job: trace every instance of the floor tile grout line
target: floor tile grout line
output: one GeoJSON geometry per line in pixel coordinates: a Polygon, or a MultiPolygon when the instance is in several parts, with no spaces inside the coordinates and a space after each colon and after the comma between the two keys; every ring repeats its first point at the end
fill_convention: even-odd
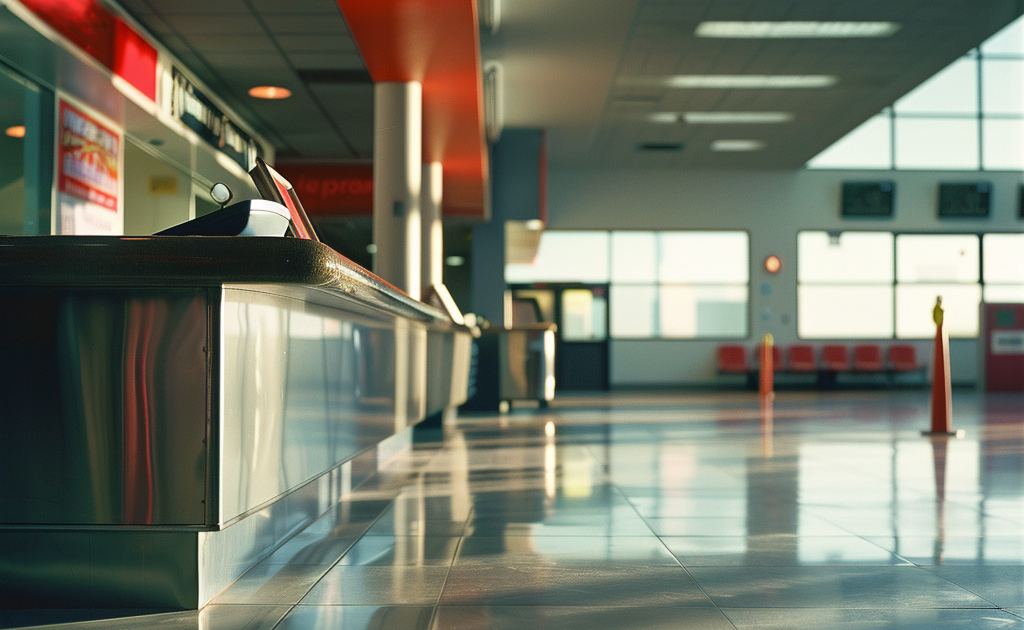
{"type": "Polygon", "coordinates": [[[953,581],[953,580],[942,575],[933,570],[923,567],[915,565],[915,567],[925,571],[973,595],[978,598],[991,604],[993,608],[1003,610],[1002,606],[997,605],[989,599],[964,586],[953,581]]]}
{"type": "MultiPolygon", "coordinates": [[[[330,572],[334,569],[359,541],[365,537],[368,531],[370,531],[389,509],[393,507],[398,498],[398,494],[396,494],[368,525],[340,555],[337,559],[333,561],[314,583],[304,593],[293,606],[298,606],[304,598],[308,596],[330,572]]],[[[380,476],[380,471],[377,471],[352,490],[354,492],[357,488],[362,486],[371,480],[373,476],[380,476]]]]}
{"type": "MultiPolygon", "coordinates": [[[[468,514],[459,538],[459,541],[454,551],[439,592],[431,616],[428,629],[433,628],[438,612],[439,606],[445,590],[452,570],[461,550],[465,540],[466,531],[469,529],[470,523],[475,513],[475,508],[471,507],[468,514]]],[[[472,491],[470,495],[472,499],[472,491]]]]}
{"type": "Polygon", "coordinates": [[[289,617],[292,613],[298,606],[298,603],[289,605],[287,612],[269,629],[271,630],[275,630],[283,623],[285,619],[289,617]]]}
{"type": "Polygon", "coordinates": [[[609,481],[614,489],[629,503],[634,510],[651,530],[652,534],[661,544],[668,553],[673,557],[680,567],[723,618],[736,630],[736,626],[717,603],[710,596],[705,589],[687,569],[675,554],[671,550],[659,534],[657,534],[637,508],[633,502],[625,493],[618,484],[609,481]]]}

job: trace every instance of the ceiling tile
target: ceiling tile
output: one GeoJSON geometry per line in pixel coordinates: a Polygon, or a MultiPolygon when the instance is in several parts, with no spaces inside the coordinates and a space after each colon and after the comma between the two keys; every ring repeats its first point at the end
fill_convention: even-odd
{"type": "Polygon", "coordinates": [[[335,0],[248,0],[258,13],[266,15],[279,14],[307,14],[311,13],[338,14],[340,10],[335,0]]]}
{"type": "Polygon", "coordinates": [[[353,40],[346,35],[326,34],[318,34],[314,35],[278,35],[274,37],[282,49],[288,52],[355,52],[357,48],[353,40]]]}
{"type": "Polygon", "coordinates": [[[325,130],[320,132],[310,133],[284,134],[284,138],[290,146],[298,152],[301,157],[310,158],[323,158],[330,157],[352,159],[360,157],[354,154],[336,133],[330,130],[325,130]]]}
{"type": "Polygon", "coordinates": [[[181,34],[188,35],[212,35],[216,36],[256,34],[261,36],[265,35],[265,30],[256,18],[251,15],[209,14],[201,15],[168,15],[164,18],[168,24],[181,34]]]}
{"type": "Polygon", "coordinates": [[[335,35],[350,35],[347,25],[339,11],[335,15],[323,14],[286,14],[265,16],[264,21],[268,29],[275,34],[322,34],[327,33],[335,35]]]}
{"type": "Polygon", "coordinates": [[[244,0],[174,0],[170,2],[154,2],[153,6],[158,13],[165,16],[174,15],[216,14],[247,15],[251,13],[244,0]]]}
{"type": "Polygon", "coordinates": [[[365,70],[365,65],[359,53],[321,53],[299,52],[297,53],[288,53],[287,57],[294,68],[305,70],[365,70]]]}
{"type": "Polygon", "coordinates": [[[254,99],[250,100],[250,106],[258,115],[267,120],[274,121],[276,127],[282,135],[301,133],[314,133],[318,131],[329,132],[332,128],[330,121],[326,118],[317,105],[309,96],[297,91],[291,98],[277,101],[270,101],[254,99]]]}
{"type": "Polygon", "coordinates": [[[264,35],[252,34],[248,35],[184,35],[185,39],[194,47],[203,53],[210,52],[236,51],[246,54],[273,51],[277,50],[272,41],[264,35]]]}
{"type": "Polygon", "coordinates": [[[203,56],[209,65],[223,71],[249,76],[257,76],[268,73],[277,74],[291,71],[290,67],[282,56],[276,52],[239,52],[228,51],[224,52],[204,52],[203,56]]]}

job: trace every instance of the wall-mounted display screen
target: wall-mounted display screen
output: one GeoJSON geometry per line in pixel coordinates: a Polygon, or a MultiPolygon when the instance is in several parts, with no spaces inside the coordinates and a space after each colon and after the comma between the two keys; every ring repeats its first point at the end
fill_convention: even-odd
{"type": "Polygon", "coordinates": [[[978,182],[974,183],[944,183],[939,185],[938,216],[942,218],[984,218],[989,216],[990,201],[992,186],[989,182],[978,182]]]}
{"type": "Polygon", "coordinates": [[[882,181],[880,182],[844,182],[842,186],[842,195],[841,214],[844,218],[853,217],[878,218],[887,218],[893,216],[893,208],[895,185],[893,181],[882,181]]]}

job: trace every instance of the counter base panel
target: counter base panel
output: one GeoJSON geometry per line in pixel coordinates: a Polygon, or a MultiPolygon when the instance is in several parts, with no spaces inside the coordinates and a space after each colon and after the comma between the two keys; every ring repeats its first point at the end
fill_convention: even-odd
{"type": "Polygon", "coordinates": [[[342,521],[345,510],[337,509],[352,498],[352,488],[386,466],[390,460],[410,446],[413,432],[410,427],[223,529],[206,531],[193,528],[127,528],[119,526],[100,529],[91,526],[42,528],[22,527],[0,529],[0,609],[78,608],[103,608],[180,610],[201,608],[270,553],[287,551],[302,557],[304,563],[331,562],[337,558],[316,556],[322,548],[316,544],[316,532],[309,532],[311,540],[291,551],[283,546],[319,519],[326,518],[332,526],[321,532],[325,535],[342,521]]]}

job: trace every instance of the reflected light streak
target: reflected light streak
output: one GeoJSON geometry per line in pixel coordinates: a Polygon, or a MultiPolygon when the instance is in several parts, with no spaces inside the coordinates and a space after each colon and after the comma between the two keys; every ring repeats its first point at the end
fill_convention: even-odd
{"type": "Polygon", "coordinates": [[[557,487],[556,471],[557,465],[555,443],[555,427],[553,422],[550,421],[545,424],[545,443],[544,462],[545,496],[549,499],[554,499],[556,495],[557,487]]]}

